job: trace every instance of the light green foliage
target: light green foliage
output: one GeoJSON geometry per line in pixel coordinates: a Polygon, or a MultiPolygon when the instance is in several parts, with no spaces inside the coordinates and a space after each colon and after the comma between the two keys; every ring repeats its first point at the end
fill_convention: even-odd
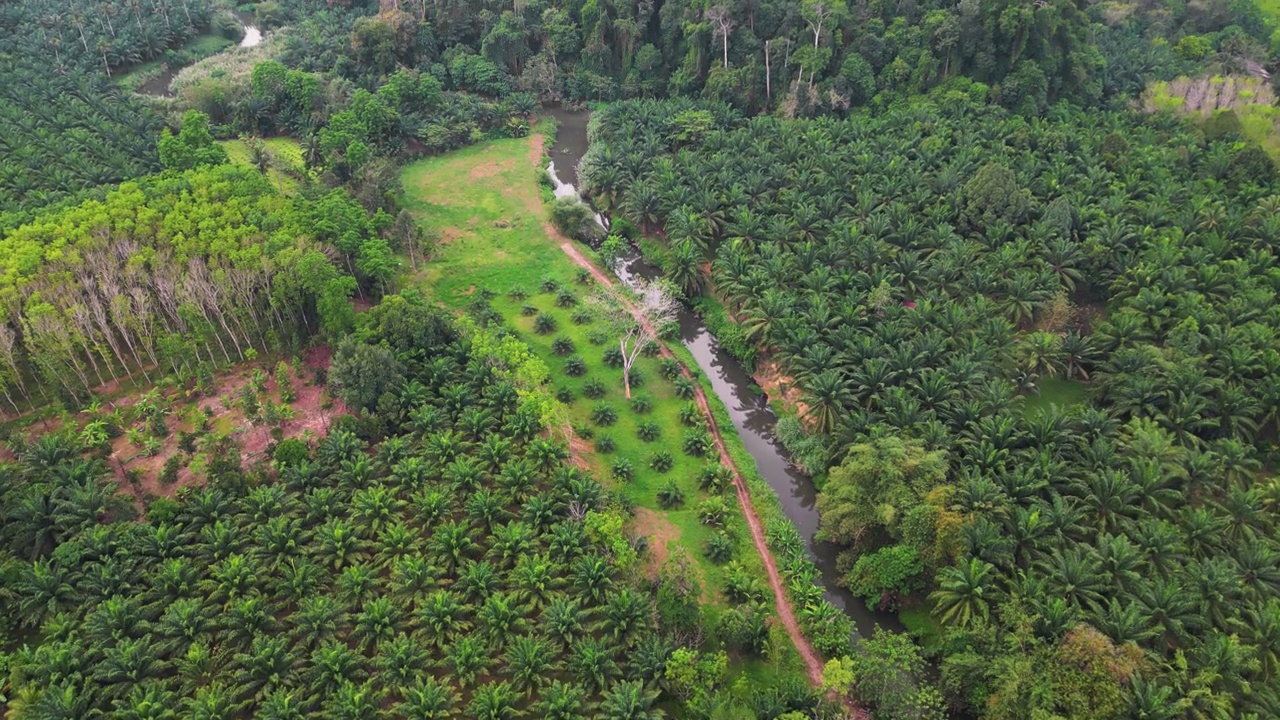
{"type": "Polygon", "coordinates": [[[916,548],[903,545],[892,545],[858,557],[846,581],[853,592],[862,596],[869,606],[893,606],[901,598],[921,587],[924,565],[916,548]]]}
{"type": "Polygon", "coordinates": [[[166,170],[188,170],[203,166],[223,164],[229,161],[226,150],[214,141],[208,129],[208,117],[198,111],[189,111],[184,115],[181,129],[175,137],[167,128],[162,132],[158,147],[161,163],[166,170]]]}
{"type": "Polygon", "coordinates": [[[724,652],[706,653],[687,648],[677,648],[668,659],[664,675],[666,684],[675,695],[686,700],[712,695],[724,679],[727,666],[727,657],[724,652]]]}

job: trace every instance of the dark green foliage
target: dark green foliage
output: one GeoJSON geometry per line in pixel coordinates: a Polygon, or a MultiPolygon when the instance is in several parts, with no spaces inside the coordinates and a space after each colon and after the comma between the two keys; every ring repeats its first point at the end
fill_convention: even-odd
{"type": "Polygon", "coordinates": [[[703,427],[706,423],[706,419],[697,403],[693,402],[687,402],[682,404],[678,412],[679,418],[682,424],[689,427],[703,427]]]}
{"type": "Polygon", "coordinates": [[[588,337],[589,342],[593,345],[602,345],[609,342],[614,339],[612,335],[608,330],[601,328],[589,330],[588,337]]]}
{"type": "MultiPolygon", "coordinates": [[[[131,495],[119,495],[110,468],[76,444],[74,432],[36,437],[9,464],[0,484],[0,546],[5,547],[5,592],[0,595],[0,613],[6,634],[21,629],[30,650],[3,656],[7,693],[70,718],[106,717],[131,706],[130,716],[169,717],[233,707],[245,717],[308,717],[339,706],[343,717],[409,716],[510,717],[510,710],[547,707],[567,690],[579,705],[572,717],[589,717],[592,708],[672,703],[658,691],[668,647],[657,606],[647,591],[629,584],[619,556],[631,547],[621,528],[605,524],[590,532],[568,513],[598,510],[607,521],[626,509],[604,509],[600,485],[559,457],[536,421],[528,434],[491,433],[472,442],[471,416],[487,417],[495,428],[514,427],[527,412],[501,373],[477,373],[464,385],[450,381],[494,365],[497,358],[471,356],[469,341],[432,346],[429,362],[414,366],[408,381],[425,407],[454,406],[432,429],[388,436],[371,448],[344,428],[360,420],[335,422],[310,461],[279,444],[279,473],[265,465],[240,469],[241,449],[232,442],[210,442],[207,477],[173,500],[155,501],[139,523],[131,495]],[[75,587],[34,603],[48,581],[75,577],[75,587]],[[208,684],[182,689],[191,672],[208,684]],[[148,697],[165,698],[161,711],[147,709],[148,697]],[[45,521],[38,515],[20,509],[52,508],[45,521]]],[[[389,339],[375,334],[363,339],[376,348],[389,339]]]]}
{"type": "Polygon", "coordinates": [[[660,363],[660,370],[663,377],[669,381],[674,380],[682,375],[682,369],[679,361],[674,358],[664,358],[660,363]]]}
{"type": "Polygon", "coordinates": [[[683,399],[690,400],[696,395],[695,390],[696,386],[694,381],[688,377],[680,376],[675,379],[673,383],[677,396],[683,399]]]}
{"type": "Polygon", "coordinates": [[[594,278],[590,270],[586,268],[578,268],[575,272],[575,281],[581,285],[590,285],[594,282],[594,278]]]}
{"type": "Polygon", "coordinates": [[[659,473],[666,473],[674,466],[674,458],[669,451],[661,450],[653,454],[650,458],[649,463],[649,467],[659,473]]]}
{"type": "Polygon", "coordinates": [[[734,552],[734,544],[731,538],[725,532],[715,532],[708,540],[704,548],[704,553],[708,559],[714,563],[722,565],[732,560],[734,552]]]}
{"type": "MultiPolygon", "coordinates": [[[[594,320],[594,313],[588,308],[579,307],[571,313],[571,321],[576,325],[590,325],[594,320]]],[[[593,341],[594,344],[600,344],[593,341]]]]}
{"type": "Polygon", "coordinates": [[[554,353],[558,355],[567,355],[575,352],[575,347],[572,339],[566,336],[557,336],[553,341],[551,346],[554,353]]]}
{"type": "MultiPolygon", "coordinates": [[[[606,186],[632,204],[623,213],[663,231],[669,244],[693,243],[710,263],[710,280],[753,354],[764,350],[775,400],[799,399],[806,411],[777,428],[798,465],[818,476],[823,536],[845,548],[839,567],[869,600],[893,603],[907,593],[942,623],[940,672],[952,712],[989,718],[1049,715],[1124,718],[1133,713],[1175,717],[1193,677],[1216,677],[1201,701],[1227,717],[1272,712],[1274,671],[1243,664],[1222,676],[1217,648],[1241,659],[1270,644],[1257,621],[1280,598],[1280,579],[1246,583],[1223,569],[1277,556],[1269,450],[1277,405],[1275,368],[1266,362],[1279,336],[1271,246],[1279,192],[1270,158],[1231,135],[1209,142],[1192,124],[1167,116],[1089,110],[1052,102],[1063,76],[1023,55],[996,89],[953,80],[946,90],[842,121],[728,117],[682,145],[670,118],[699,104],[623,102],[597,112],[584,187],[606,186]],[[980,102],[987,93],[1025,116],[980,102]]],[[[938,717],[938,698],[919,688],[912,660],[892,685],[863,695],[885,716],[938,717]]],[[[1116,71],[1142,76],[1141,62],[1177,69],[1144,34],[1118,28],[1100,33],[1099,44],[1116,71]]],[[[801,621],[818,650],[838,657],[849,654],[847,617],[819,608],[801,621]]],[[[910,82],[910,67],[867,46],[854,46],[891,83],[910,82]]],[[[798,570],[792,597],[813,581],[798,570]]]]}
{"type": "Polygon", "coordinates": [[[534,320],[533,328],[536,333],[544,335],[554,332],[557,328],[557,323],[554,317],[545,313],[540,313],[534,320]]]}
{"type": "Polygon", "coordinates": [[[574,306],[578,303],[577,298],[573,293],[568,290],[561,290],[557,295],[555,302],[558,308],[569,308],[574,306]]]}
{"type": "Polygon", "coordinates": [[[613,478],[624,482],[629,482],[634,478],[635,470],[631,461],[624,458],[620,458],[612,463],[610,471],[613,478]]]}
{"type": "Polygon", "coordinates": [[[327,375],[328,386],[345,404],[354,409],[371,409],[376,407],[379,397],[384,393],[397,391],[404,381],[404,368],[391,350],[384,345],[370,345],[348,338],[338,345],[327,375]]]}
{"type": "Polygon", "coordinates": [[[652,398],[646,394],[636,394],[630,399],[629,404],[632,411],[638,414],[646,414],[652,411],[653,405],[652,398]]]}
{"type": "Polygon", "coordinates": [[[596,404],[592,409],[591,414],[591,420],[594,424],[604,427],[610,426],[616,423],[618,418],[616,409],[610,404],[601,402],[596,404]]]}
{"type": "Polygon", "coordinates": [[[607,367],[622,367],[624,363],[624,359],[622,351],[619,347],[610,347],[603,352],[602,361],[607,367]]]}
{"type": "Polygon", "coordinates": [[[731,470],[719,462],[708,462],[699,473],[699,486],[703,489],[716,494],[724,492],[733,483],[733,474],[731,470]]]}
{"type": "Polygon", "coordinates": [[[567,404],[572,403],[575,399],[575,394],[572,388],[568,387],[561,387],[556,390],[556,399],[560,402],[567,404]]]}
{"type": "Polygon", "coordinates": [[[595,378],[591,378],[584,383],[582,392],[584,396],[590,399],[600,399],[606,394],[607,390],[603,382],[595,378]]]}
{"type": "Polygon", "coordinates": [[[585,361],[581,356],[573,355],[565,359],[564,371],[567,376],[574,377],[578,377],[586,375],[588,371],[585,361]]]}
{"type": "Polygon", "coordinates": [[[616,442],[610,434],[606,433],[600,433],[597,437],[594,446],[596,451],[603,454],[608,454],[616,451],[616,442]]]}
{"type": "Polygon", "coordinates": [[[520,309],[520,315],[527,317],[531,317],[537,315],[540,311],[538,307],[529,303],[524,303],[520,309]]]}
{"type": "Polygon", "coordinates": [[[646,377],[642,370],[638,367],[634,367],[630,370],[629,377],[629,382],[630,386],[633,390],[641,388],[645,385],[646,377]]]}
{"type": "Polygon", "coordinates": [[[541,293],[554,293],[560,290],[560,286],[559,281],[552,277],[548,276],[540,280],[539,288],[541,293]]]}
{"type": "Polygon", "coordinates": [[[183,460],[180,455],[175,454],[167,458],[162,468],[159,479],[162,484],[167,486],[176,483],[179,478],[179,472],[183,464],[183,460]]]}
{"type": "Polygon", "coordinates": [[[869,606],[884,608],[893,608],[901,598],[921,587],[924,565],[916,548],[902,545],[893,545],[859,557],[845,581],[853,592],[863,597],[869,606]]]}
{"type": "Polygon", "coordinates": [[[663,508],[672,509],[681,507],[685,501],[685,495],[683,491],[675,480],[669,480],[659,488],[657,495],[658,502],[663,508]]]}
{"type": "Polygon", "coordinates": [[[273,458],[280,468],[285,468],[295,466],[307,460],[310,456],[310,451],[305,442],[297,438],[289,438],[278,443],[273,453],[273,458]]]}
{"type": "Polygon", "coordinates": [[[219,144],[215,142],[208,128],[209,118],[202,113],[192,110],[184,115],[181,128],[177,135],[172,134],[167,128],[163,130],[158,145],[158,151],[162,166],[166,169],[183,171],[205,166],[223,164],[230,162],[226,150],[219,144]]]}
{"type": "Polygon", "coordinates": [[[650,421],[640,423],[637,427],[637,437],[646,442],[652,442],[658,440],[661,436],[661,428],[657,423],[650,421]]]}
{"type": "Polygon", "coordinates": [[[682,441],[682,451],[687,455],[698,457],[703,456],[710,452],[713,446],[713,441],[709,433],[700,429],[692,429],[685,432],[682,441]]]}

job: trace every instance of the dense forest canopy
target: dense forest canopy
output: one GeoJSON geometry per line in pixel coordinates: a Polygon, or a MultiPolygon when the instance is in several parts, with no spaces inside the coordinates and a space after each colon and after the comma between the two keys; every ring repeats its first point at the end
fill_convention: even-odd
{"type": "Polygon", "coordinates": [[[1277,368],[1276,171],[1264,152],[1229,138],[1211,142],[1180,120],[1054,107],[1046,120],[1014,116],[953,90],[879,114],[843,120],[744,119],[728,108],[681,101],[615,103],[593,117],[592,149],[580,168],[584,185],[600,205],[637,224],[666,230],[668,275],[691,293],[712,289],[739,319],[746,360],[759,349],[777,360],[803,391],[807,425],[819,440],[799,442],[800,460],[816,472],[831,468],[819,503],[826,538],[847,546],[848,583],[874,601],[892,604],[917,589],[934,589],[933,608],[946,623],[940,653],[943,683],[953,705],[991,717],[1014,717],[1033,708],[1060,713],[1083,701],[1100,717],[1175,717],[1185,710],[1264,718],[1275,715],[1280,580],[1274,511],[1278,488],[1259,481],[1275,433],[1277,368]],[[1091,401],[1027,411],[1025,393],[1054,378],[1090,380],[1091,401]],[[1062,669],[1064,653],[1092,682],[1083,692],[1062,669]]]}

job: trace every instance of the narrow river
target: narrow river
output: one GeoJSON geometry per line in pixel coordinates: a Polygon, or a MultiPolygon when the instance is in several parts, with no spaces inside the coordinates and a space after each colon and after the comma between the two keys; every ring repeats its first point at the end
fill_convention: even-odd
{"type": "MultiPolygon", "coordinates": [[[[693,356],[731,417],[734,426],[762,476],[778,495],[784,510],[805,541],[809,555],[819,569],[826,598],[854,619],[859,635],[868,636],[876,624],[885,629],[900,632],[904,629],[896,614],[872,610],[859,598],[837,584],[840,574],[836,568],[837,549],[832,545],[815,539],[819,518],[816,506],[816,490],[811,479],[793,470],[785,451],[774,438],[775,414],[755,382],[735,358],[725,351],[696,314],[682,306],[679,316],[682,342],[693,356]]],[[[558,123],[556,143],[551,152],[552,163],[548,169],[556,186],[556,197],[576,195],[577,165],[588,146],[586,130],[588,113],[551,110],[558,123]]],[[[620,267],[615,269],[621,279],[630,284],[638,277],[653,278],[661,274],[660,269],[649,263],[633,248],[620,267]]]]}
{"type": "MultiPolygon", "coordinates": [[[[161,73],[141,84],[136,90],[139,94],[150,95],[158,97],[173,97],[175,93],[169,88],[176,75],[186,66],[176,65],[163,68],[161,73]]],[[[237,47],[253,47],[261,43],[263,39],[263,33],[257,27],[251,24],[256,22],[253,14],[236,10],[231,13],[240,24],[244,33],[237,47]]]]}

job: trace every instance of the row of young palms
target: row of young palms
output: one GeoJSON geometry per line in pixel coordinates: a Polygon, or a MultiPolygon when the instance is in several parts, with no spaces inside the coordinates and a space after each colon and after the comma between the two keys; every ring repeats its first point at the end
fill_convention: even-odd
{"type": "Polygon", "coordinates": [[[38,632],[39,639],[10,656],[12,717],[374,718],[656,718],[664,666],[675,646],[661,630],[651,594],[618,572],[606,539],[590,531],[589,515],[606,501],[597,481],[566,463],[564,448],[547,438],[490,359],[472,356],[467,342],[448,329],[435,336],[407,390],[420,401],[404,425],[371,447],[340,424],[310,451],[296,439],[282,442],[273,467],[242,468],[233,445],[211,465],[207,486],[150,505],[145,522],[131,522],[132,507],[117,495],[101,459],[79,447],[71,434],[46,434],[4,466],[4,615],[14,626],[38,632]]]}
{"type": "Polygon", "coordinates": [[[1275,172],[1258,149],[1205,137],[1176,119],[1053,108],[1044,119],[1011,116],[957,93],[942,93],[877,115],[837,122],[739,118],[725,108],[680,101],[621,103],[593,118],[592,147],[580,169],[583,185],[601,205],[645,228],[664,230],[666,272],[689,293],[715,292],[756,349],[776,359],[804,394],[810,431],[822,441],[806,446],[806,467],[840,467],[848,449],[890,434],[945,454],[948,469],[938,481],[898,496],[863,487],[883,511],[849,535],[848,567],[884,548],[909,547],[926,561],[921,579],[943,624],[942,677],[953,706],[995,718],[1016,708],[1069,714],[1051,681],[1056,653],[1082,624],[1098,629],[1116,649],[1142,648],[1140,681],[1096,680],[1123,686],[1125,701],[1093,717],[1270,717],[1277,713],[1275,648],[1280,640],[1280,548],[1274,533],[1278,486],[1261,473],[1276,421],[1276,335],[1280,322],[1274,308],[1275,172]],[[1085,405],[1026,410],[1027,396],[1051,376],[1088,382],[1091,398],[1085,405]]]}

